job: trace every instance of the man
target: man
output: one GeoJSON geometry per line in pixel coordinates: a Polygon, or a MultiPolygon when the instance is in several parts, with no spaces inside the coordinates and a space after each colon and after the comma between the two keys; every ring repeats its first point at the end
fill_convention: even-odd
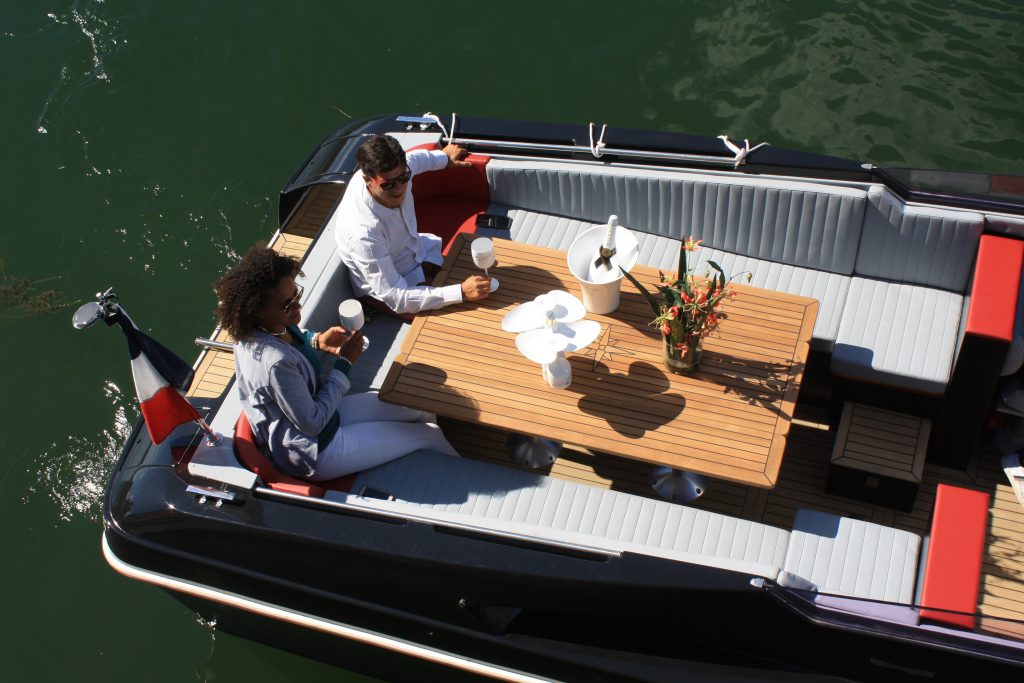
{"type": "Polygon", "coordinates": [[[435,235],[418,233],[410,182],[414,175],[453,166],[470,166],[469,162],[462,160],[467,151],[452,143],[442,151],[414,150],[407,155],[395,138],[376,134],[358,150],[356,158],[359,168],[351,180],[334,219],[337,223],[335,234],[341,259],[348,267],[354,292],[373,308],[390,311],[407,318],[416,313],[464,301],[476,301],[486,298],[490,290],[490,280],[482,276],[471,276],[460,284],[434,288],[425,284],[443,262],[441,239],[435,235]]]}

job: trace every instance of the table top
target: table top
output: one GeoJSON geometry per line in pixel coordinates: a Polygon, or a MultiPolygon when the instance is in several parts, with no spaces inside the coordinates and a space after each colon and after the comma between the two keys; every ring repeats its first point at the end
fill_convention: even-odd
{"type": "MultiPolygon", "coordinates": [[[[678,376],[664,370],[661,332],[649,325],[653,312],[631,283],[622,279],[619,309],[608,315],[586,314],[603,325],[599,339],[578,353],[567,353],[574,374],[570,388],[560,390],[547,387],[539,366],[518,354],[513,334],[501,331],[501,318],[518,305],[550,290],[563,289],[582,299],[580,285],[568,270],[565,251],[494,239],[498,265],[489,271],[501,284],[485,301],[451,306],[417,316],[379,393],[382,399],[453,418],[547,438],[603,452],[765,488],[775,486],[819,304],[815,299],[735,284],[737,296],[723,305],[724,318],[717,333],[705,340],[703,360],[695,374],[678,376]]],[[[481,271],[472,264],[468,236],[458,235],[434,284],[454,284],[481,271]]],[[[658,281],[658,270],[638,265],[630,272],[651,290],[658,281]]]]}

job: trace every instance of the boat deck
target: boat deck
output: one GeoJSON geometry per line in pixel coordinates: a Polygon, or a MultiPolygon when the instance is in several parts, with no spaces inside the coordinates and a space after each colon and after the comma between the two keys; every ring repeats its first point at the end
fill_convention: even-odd
{"type": "MultiPolygon", "coordinates": [[[[991,495],[989,524],[982,570],[978,609],[983,616],[1024,621],[1024,507],[1017,500],[999,464],[1000,454],[981,447],[966,472],[927,464],[912,512],[906,513],[824,493],[827,471],[836,433],[828,428],[826,411],[809,401],[800,401],[790,432],[777,485],[768,491],[714,479],[703,497],[689,505],[790,529],[797,508],[806,507],[883,524],[923,535],[928,534],[936,487],[940,482],[980,490],[991,495]]],[[[651,497],[650,465],[567,446],[549,472],[550,476],[651,497]]],[[[340,200],[340,186],[318,186],[309,190],[270,245],[278,250],[301,258],[340,200]]],[[[504,458],[506,431],[450,420],[442,420],[442,427],[455,448],[465,456],[514,466],[504,458]]],[[[230,352],[206,350],[200,357],[189,396],[213,398],[220,395],[231,380],[234,365],[230,352]]],[[[984,623],[990,630],[1008,630],[1024,636],[1015,625],[984,623]]],[[[216,339],[228,340],[219,329],[216,339]]]]}

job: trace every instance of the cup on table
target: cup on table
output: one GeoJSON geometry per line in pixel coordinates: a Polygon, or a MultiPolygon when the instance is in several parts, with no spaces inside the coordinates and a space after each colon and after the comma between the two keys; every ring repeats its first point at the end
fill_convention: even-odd
{"type": "MultiPolygon", "coordinates": [[[[490,277],[488,270],[496,264],[496,256],[493,241],[489,238],[481,237],[473,240],[471,244],[471,253],[474,264],[478,267],[484,270],[485,276],[490,277]]],[[[493,292],[498,288],[498,280],[492,277],[490,290],[493,292]]]]}
{"type": "MultiPolygon", "coordinates": [[[[341,302],[338,308],[339,322],[341,326],[351,333],[361,329],[365,323],[365,318],[362,303],[356,299],[348,299],[341,302]]],[[[364,335],[363,340],[363,349],[366,350],[369,345],[369,341],[364,335]]]]}

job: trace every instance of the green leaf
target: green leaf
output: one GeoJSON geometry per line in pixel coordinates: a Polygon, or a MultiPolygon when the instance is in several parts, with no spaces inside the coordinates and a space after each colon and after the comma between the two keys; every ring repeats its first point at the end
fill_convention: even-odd
{"type": "Polygon", "coordinates": [[[629,273],[620,266],[620,270],[627,279],[637,288],[647,301],[655,315],[661,315],[660,305],[654,296],[638,281],[629,273]]]}

